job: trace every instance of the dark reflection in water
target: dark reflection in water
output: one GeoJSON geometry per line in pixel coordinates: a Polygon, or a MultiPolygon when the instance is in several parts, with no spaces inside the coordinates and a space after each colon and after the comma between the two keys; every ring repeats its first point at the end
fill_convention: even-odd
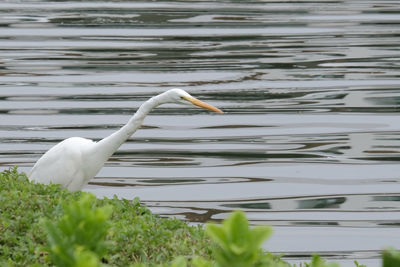
{"type": "Polygon", "coordinates": [[[258,202],[256,203],[252,203],[234,204],[226,204],[221,206],[223,206],[231,208],[251,209],[271,209],[271,205],[267,202],[258,202]]]}
{"type": "Polygon", "coordinates": [[[69,0],[53,2],[45,1],[1,2],[0,10],[0,167],[5,169],[16,164],[26,172],[44,151],[67,137],[80,136],[98,140],[116,130],[128,120],[142,102],[154,95],[172,87],[180,87],[224,110],[226,114],[218,116],[196,108],[164,106],[152,112],[142,127],[111,159],[86,189],[101,197],[115,195],[129,199],[137,196],[155,212],[164,216],[174,216],[192,222],[220,221],[235,209],[244,209],[253,224],[273,224],[277,233],[267,245],[270,250],[284,253],[291,259],[303,259],[314,252],[336,259],[345,259],[344,266],[353,266],[351,260],[356,259],[371,266],[377,266],[378,251],[387,245],[398,246],[400,212],[400,119],[398,115],[400,100],[400,48],[400,10],[398,1],[210,1],[126,1],[98,2],[69,0]]]}
{"type": "Polygon", "coordinates": [[[334,198],[318,198],[298,201],[298,208],[301,209],[314,209],[333,208],[340,208],[340,204],[342,204],[346,201],[346,197],[338,197],[334,198]]]}

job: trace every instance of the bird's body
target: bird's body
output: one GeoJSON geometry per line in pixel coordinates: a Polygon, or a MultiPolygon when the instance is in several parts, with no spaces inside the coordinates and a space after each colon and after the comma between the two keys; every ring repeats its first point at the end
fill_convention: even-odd
{"type": "Polygon", "coordinates": [[[59,184],[71,191],[75,191],[79,190],[84,186],[100,171],[104,164],[113,153],[139,128],[147,114],[153,109],[159,105],[166,103],[179,103],[183,104],[190,103],[219,113],[223,113],[218,109],[194,98],[184,91],[180,89],[171,89],[171,90],[151,98],[142,105],[128,123],[119,130],[98,142],[79,137],[72,137],[64,140],[53,147],[44,154],[36,163],[30,172],[28,176],[30,180],[36,182],[44,184],[59,184]]]}
{"type": "Polygon", "coordinates": [[[96,143],[88,139],[77,137],[71,137],[59,143],[46,152],[37,162],[29,175],[30,179],[45,184],[53,183],[62,185],[70,191],[75,191],[81,189],[87,182],[86,177],[94,177],[102,167],[89,164],[90,155],[88,151],[92,150],[96,143]]]}

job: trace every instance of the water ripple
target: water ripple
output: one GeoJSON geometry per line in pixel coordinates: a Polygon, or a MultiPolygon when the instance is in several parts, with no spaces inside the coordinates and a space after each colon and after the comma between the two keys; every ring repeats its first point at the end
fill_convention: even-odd
{"type": "Polygon", "coordinates": [[[193,223],[223,220],[231,210],[244,209],[253,224],[273,224],[277,232],[266,248],[286,255],[289,260],[297,263],[315,252],[352,266],[351,259],[374,266],[383,246],[398,245],[399,198],[400,122],[398,114],[400,101],[399,56],[400,11],[397,1],[263,1],[177,1],[172,2],[34,1],[0,3],[0,169],[17,164],[26,172],[42,153],[61,140],[75,135],[98,140],[116,130],[127,121],[143,101],[167,88],[180,87],[225,111],[222,117],[201,110],[170,105],[155,110],[136,134],[126,142],[85,190],[100,196],[133,198],[137,196],[156,213],[166,216],[175,216],[193,223]]]}

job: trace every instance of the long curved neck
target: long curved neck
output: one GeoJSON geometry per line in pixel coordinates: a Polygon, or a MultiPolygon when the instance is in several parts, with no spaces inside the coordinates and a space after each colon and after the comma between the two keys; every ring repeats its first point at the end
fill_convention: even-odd
{"type": "Polygon", "coordinates": [[[140,127],[143,121],[150,111],[159,105],[162,104],[160,100],[160,95],[148,99],[149,100],[142,104],[132,118],[128,122],[127,124],[117,131],[101,140],[95,145],[95,149],[94,153],[95,157],[101,157],[104,163],[136,130],[140,127]]]}

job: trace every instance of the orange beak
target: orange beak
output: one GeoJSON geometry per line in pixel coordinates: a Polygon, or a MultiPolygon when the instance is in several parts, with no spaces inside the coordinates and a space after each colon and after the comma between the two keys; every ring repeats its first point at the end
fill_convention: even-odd
{"type": "Polygon", "coordinates": [[[184,99],[185,99],[192,103],[192,104],[200,107],[206,109],[219,113],[224,113],[221,110],[211,105],[201,101],[193,97],[184,97],[184,99]]]}

